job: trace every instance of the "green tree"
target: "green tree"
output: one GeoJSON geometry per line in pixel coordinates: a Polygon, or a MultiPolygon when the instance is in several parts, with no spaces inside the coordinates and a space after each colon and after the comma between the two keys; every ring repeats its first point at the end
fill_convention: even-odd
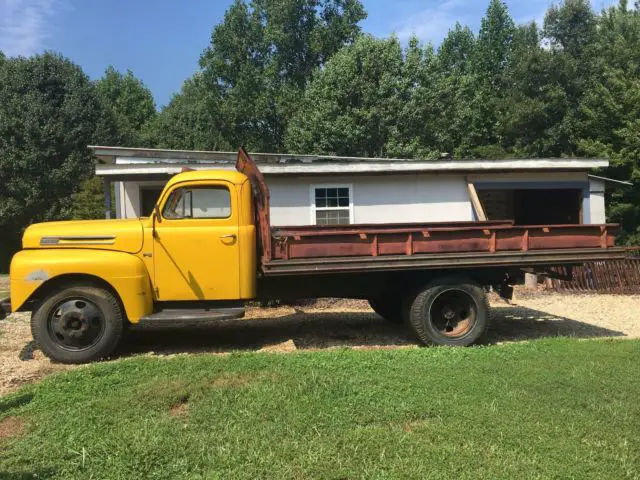
{"type": "Polygon", "coordinates": [[[450,30],[443,40],[438,50],[438,64],[441,72],[447,75],[463,75],[468,74],[472,70],[474,53],[476,49],[476,40],[472,31],[468,26],[463,26],[457,21],[455,26],[450,30]]]}
{"type": "Polygon", "coordinates": [[[101,106],[94,87],[79,67],[61,56],[49,53],[28,58],[8,58],[0,62],[0,227],[3,237],[0,247],[1,269],[6,269],[10,254],[18,248],[22,229],[34,221],[51,220],[69,215],[71,194],[77,191],[81,182],[92,174],[94,163],[87,146],[93,138],[102,113],[101,106]]]}
{"type": "Polygon", "coordinates": [[[596,37],[597,19],[588,0],[565,0],[561,5],[552,5],[545,15],[544,26],[545,35],[551,42],[551,48],[560,49],[575,58],[581,58],[589,51],[596,37]]]}
{"type": "MultiPolygon", "coordinates": [[[[76,220],[99,219],[105,217],[105,208],[104,185],[103,179],[95,175],[82,183],[80,190],[72,196],[71,218],[76,220]]],[[[111,195],[111,218],[115,218],[115,199],[112,188],[111,195]]]]}
{"type": "Polygon", "coordinates": [[[543,33],[553,55],[551,67],[558,82],[558,87],[563,91],[562,102],[557,104],[556,117],[562,118],[554,122],[553,128],[550,132],[551,142],[556,145],[555,154],[575,155],[581,133],[579,123],[579,106],[583,96],[591,83],[595,72],[595,58],[596,24],[597,18],[588,0],[567,0],[558,6],[551,7],[545,17],[543,33]]]}
{"type": "Polygon", "coordinates": [[[221,109],[219,97],[211,92],[203,82],[201,74],[196,74],[195,76],[185,81],[179,94],[174,95],[170,102],[156,117],[150,125],[149,136],[153,144],[159,148],[205,150],[232,150],[239,145],[232,145],[224,139],[224,132],[226,127],[220,114],[221,109]]]}
{"type": "Polygon", "coordinates": [[[607,197],[609,220],[622,225],[621,240],[630,244],[640,244],[640,119],[640,43],[640,13],[637,9],[629,9],[625,0],[602,12],[598,19],[598,26],[593,45],[591,59],[594,69],[590,83],[586,87],[577,112],[578,154],[610,158],[612,164],[606,173],[614,178],[633,181],[635,186],[621,189],[610,190],[607,197]]]}
{"type": "Polygon", "coordinates": [[[484,138],[469,127],[475,123],[475,113],[478,109],[477,104],[479,97],[476,93],[480,81],[475,64],[476,58],[476,39],[469,28],[457,23],[446,35],[438,49],[433,84],[423,82],[421,90],[422,105],[433,105],[429,109],[434,122],[433,127],[437,147],[440,152],[460,157],[469,156],[473,147],[484,142],[484,138]]]}
{"type": "Polygon", "coordinates": [[[364,34],[353,44],[342,49],[327,62],[322,70],[317,70],[302,99],[300,107],[290,122],[286,138],[287,149],[294,152],[379,157],[387,155],[387,145],[398,116],[403,67],[403,51],[397,38],[379,40],[364,34]]]}
{"type": "MultiPolygon", "coordinates": [[[[512,56],[512,44],[515,26],[505,3],[500,0],[491,0],[482,21],[475,47],[472,66],[475,85],[465,85],[474,89],[474,98],[470,102],[472,109],[466,135],[457,149],[458,155],[483,157],[490,156],[496,157],[504,155],[497,129],[498,120],[501,115],[500,108],[504,97],[507,80],[505,73],[509,67],[512,56]]],[[[467,78],[467,82],[472,79],[467,78]]]]}
{"type": "Polygon", "coordinates": [[[136,78],[130,70],[124,75],[116,70],[112,65],[106,69],[104,76],[96,82],[97,91],[104,110],[110,112],[116,127],[116,143],[121,146],[134,147],[146,146],[148,142],[144,136],[149,122],[153,120],[156,114],[155,103],[151,92],[140,79],[136,78]]]}
{"type": "Polygon", "coordinates": [[[566,57],[556,55],[547,49],[541,47],[541,35],[536,24],[532,23],[518,27],[514,35],[512,60],[506,72],[508,83],[501,101],[497,132],[503,147],[517,156],[558,156],[564,153],[558,134],[569,105],[566,92],[564,87],[568,80],[567,75],[570,70],[565,65],[566,57]]]}
{"type": "Polygon", "coordinates": [[[500,0],[491,0],[487,9],[485,17],[483,17],[476,45],[476,57],[474,61],[475,71],[482,75],[484,79],[494,88],[499,90],[504,84],[504,73],[508,67],[511,56],[511,46],[515,29],[515,24],[508,11],[506,4],[500,0]]]}
{"type": "Polygon", "coordinates": [[[432,45],[422,46],[416,38],[411,38],[405,51],[399,74],[398,86],[392,97],[392,108],[397,108],[395,112],[391,111],[388,115],[389,135],[384,147],[385,154],[392,157],[415,158],[433,158],[439,155],[436,136],[438,115],[437,109],[437,99],[435,89],[437,79],[436,74],[437,69],[436,56],[432,45]]]}
{"type": "Polygon", "coordinates": [[[223,22],[214,28],[210,45],[203,54],[200,61],[204,80],[210,92],[219,99],[221,123],[224,127],[222,134],[230,145],[244,145],[261,151],[278,151],[282,149],[287,122],[296,109],[304,88],[313,71],[344,45],[352,42],[360,30],[358,22],[366,16],[360,0],[254,0],[248,4],[241,0],[236,0],[226,13],[223,22]]]}

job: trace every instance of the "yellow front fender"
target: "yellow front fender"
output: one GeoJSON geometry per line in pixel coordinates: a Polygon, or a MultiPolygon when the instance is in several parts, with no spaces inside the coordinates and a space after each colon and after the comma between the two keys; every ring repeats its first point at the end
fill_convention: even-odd
{"type": "Polygon", "coordinates": [[[35,249],[21,251],[13,257],[10,269],[10,288],[12,311],[18,311],[34,294],[39,289],[52,282],[59,282],[63,276],[78,275],[95,277],[109,284],[119,296],[129,321],[136,323],[142,316],[152,313],[153,307],[153,294],[151,284],[147,270],[141,259],[133,255],[123,252],[85,249],[35,249]]]}

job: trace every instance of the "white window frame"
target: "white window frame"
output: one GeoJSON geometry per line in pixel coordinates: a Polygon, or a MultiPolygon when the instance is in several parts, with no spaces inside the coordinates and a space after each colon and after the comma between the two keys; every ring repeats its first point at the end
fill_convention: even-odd
{"type": "Polygon", "coordinates": [[[309,190],[310,202],[311,208],[310,219],[311,225],[317,225],[316,214],[317,210],[345,210],[349,209],[349,223],[354,224],[354,207],[353,203],[354,193],[354,189],[353,184],[311,184],[309,190]],[[349,194],[349,207],[324,207],[316,208],[316,199],[315,190],[318,188],[348,188],[349,194]]]}

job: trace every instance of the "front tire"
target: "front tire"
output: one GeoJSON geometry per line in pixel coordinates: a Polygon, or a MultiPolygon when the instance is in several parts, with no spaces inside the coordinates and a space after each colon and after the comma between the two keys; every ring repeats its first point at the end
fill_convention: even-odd
{"type": "Polygon", "coordinates": [[[47,297],[32,314],[31,323],[32,334],[36,344],[48,358],[62,363],[75,364],[88,362],[106,357],[113,352],[122,337],[124,324],[124,316],[120,304],[114,294],[102,288],[83,286],[67,286],[47,297]]]}
{"type": "Polygon", "coordinates": [[[487,296],[481,286],[469,279],[458,277],[445,277],[432,282],[417,292],[413,297],[409,298],[405,306],[407,323],[413,332],[423,344],[430,344],[452,346],[467,346],[478,342],[484,335],[488,328],[490,316],[490,309],[487,296]]]}

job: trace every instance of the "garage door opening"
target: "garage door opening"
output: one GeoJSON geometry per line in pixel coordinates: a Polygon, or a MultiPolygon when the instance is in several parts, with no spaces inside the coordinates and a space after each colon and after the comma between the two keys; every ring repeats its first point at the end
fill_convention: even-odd
{"type": "Polygon", "coordinates": [[[582,206],[582,189],[490,189],[484,190],[478,189],[478,196],[488,220],[498,220],[511,219],[518,225],[575,224],[581,224],[582,206]]]}

